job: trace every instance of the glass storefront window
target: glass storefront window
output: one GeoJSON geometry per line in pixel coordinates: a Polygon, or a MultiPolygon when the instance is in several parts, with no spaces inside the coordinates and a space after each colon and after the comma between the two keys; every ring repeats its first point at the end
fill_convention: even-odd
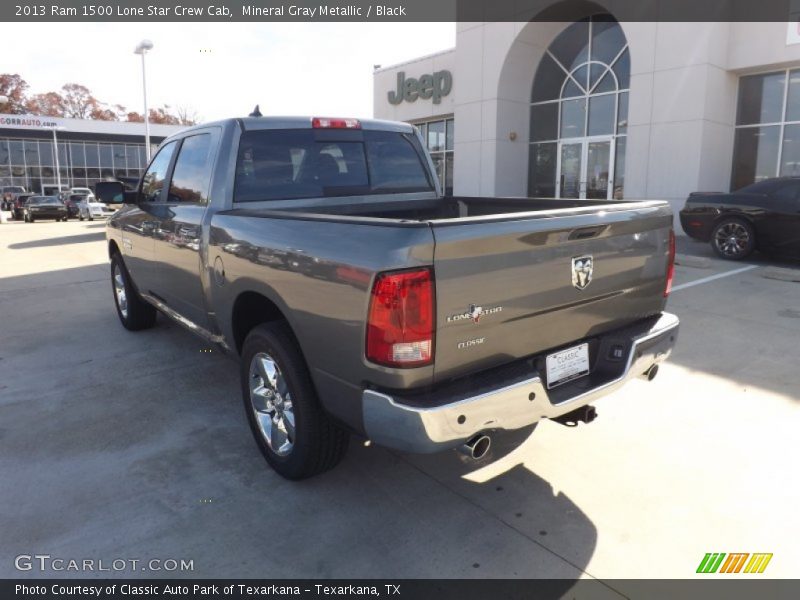
{"type": "Polygon", "coordinates": [[[98,148],[97,144],[93,143],[85,143],[86,167],[99,167],[99,157],[98,148]]]}
{"type": "Polygon", "coordinates": [[[786,72],[744,76],[740,78],[739,86],[737,116],[737,125],[743,125],[765,123],[774,123],[782,121],[782,110],[786,77],[786,72]]]}
{"type": "Polygon", "coordinates": [[[624,199],[624,193],[625,173],[624,168],[626,153],[626,136],[621,136],[616,139],[616,147],[613,190],[613,199],[618,200],[624,199]]]}
{"type": "Polygon", "coordinates": [[[738,128],[735,135],[732,177],[732,190],[740,189],[746,185],[776,176],[780,130],[780,126],[768,126],[766,127],[756,127],[738,128]]]}
{"type": "Polygon", "coordinates": [[[530,133],[530,142],[554,140],[558,138],[558,115],[559,103],[555,102],[541,104],[531,106],[530,133]]]}
{"type": "Polygon", "coordinates": [[[585,123],[586,117],[585,113],[586,107],[586,98],[562,101],[561,112],[561,121],[560,138],[568,138],[581,137],[585,136],[585,123]]]}
{"type": "Polygon", "coordinates": [[[10,161],[12,165],[24,165],[25,161],[22,141],[12,140],[9,141],[10,157],[10,161]]]}
{"type": "Polygon", "coordinates": [[[85,167],[85,161],[84,148],[82,143],[71,142],[69,145],[70,149],[70,156],[72,167],[76,166],[85,167]]]}
{"type": "Polygon", "coordinates": [[[116,172],[121,170],[124,176],[125,171],[127,167],[126,164],[126,153],[124,145],[113,145],[113,165],[116,172]]]}
{"type": "Polygon", "coordinates": [[[528,184],[529,196],[534,197],[555,197],[555,191],[556,172],[557,162],[557,142],[532,144],[530,148],[529,165],[529,180],[528,184]]]}
{"type": "Polygon", "coordinates": [[[732,190],[766,179],[778,176],[800,175],[800,69],[743,76],[739,79],[737,115],[737,125],[735,133],[731,185],[732,190]]]}
{"type": "Polygon", "coordinates": [[[588,129],[588,135],[590,136],[610,134],[614,133],[614,117],[616,98],[616,94],[606,94],[604,95],[590,97],[589,102],[588,129]]]}
{"type": "Polygon", "coordinates": [[[137,146],[130,145],[126,146],[127,168],[130,170],[138,170],[139,165],[138,153],[136,147],[137,146]]]}
{"type": "Polygon", "coordinates": [[[53,146],[53,142],[39,142],[39,149],[40,165],[54,166],[53,146]]]}
{"type": "Polygon", "coordinates": [[[449,119],[446,123],[446,127],[447,131],[446,136],[446,150],[454,150],[454,119],[449,119]]]}
{"type": "Polygon", "coordinates": [[[781,154],[780,176],[800,176],[800,124],[791,124],[785,126],[781,154]]]}
{"type": "Polygon", "coordinates": [[[454,120],[450,118],[414,124],[419,130],[430,154],[443,191],[445,195],[452,195],[453,190],[454,140],[454,120]]]}
{"type": "Polygon", "coordinates": [[[111,146],[107,144],[100,144],[99,147],[100,164],[101,168],[105,167],[113,169],[113,151],[111,146]]]}
{"type": "Polygon", "coordinates": [[[30,141],[26,140],[24,143],[24,160],[26,165],[39,165],[39,161],[38,142],[34,140],[30,141]]]}
{"type": "Polygon", "coordinates": [[[625,144],[616,141],[627,133],[628,91],[630,80],[630,53],[622,27],[609,15],[597,15],[566,27],[547,48],[537,68],[531,93],[529,172],[529,196],[541,196],[550,191],[553,196],[583,198],[589,195],[611,198],[615,192],[609,185],[611,169],[624,174],[625,144]],[[549,183],[542,180],[544,172],[553,178],[549,183]],[[542,142],[556,142],[555,148],[542,142]],[[543,158],[547,156],[552,158],[552,165],[543,158]],[[618,148],[623,154],[614,159],[618,148]]]}
{"type": "MultiPolygon", "coordinates": [[[[77,141],[58,142],[58,159],[61,183],[68,186],[92,186],[103,179],[118,177],[139,177],[141,173],[140,161],[144,156],[144,144],[116,145],[77,141]],[[120,165],[114,168],[114,149],[119,149],[120,165]],[[103,162],[108,163],[103,167],[99,166],[103,162]]],[[[54,145],[51,139],[36,140],[0,138],[0,185],[20,185],[31,191],[39,193],[43,185],[55,184],[57,180],[55,164],[54,145]]]]}
{"type": "Polygon", "coordinates": [[[428,123],[428,149],[433,152],[445,150],[446,145],[445,132],[445,121],[436,121],[428,123]]]}
{"type": "Polygon", "coordinates": [[[0,140],[0,166],[5,166],[10,164],[10,153],[8,147],[8,140],[0,140]]]}

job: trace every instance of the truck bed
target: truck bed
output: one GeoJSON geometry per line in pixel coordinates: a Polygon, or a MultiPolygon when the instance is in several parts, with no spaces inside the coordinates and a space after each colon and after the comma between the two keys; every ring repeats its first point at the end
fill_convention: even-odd
{"type": "MultiPolygon", "coordinates": [[[[261,203],[256,207],[226,211],[224,219],[243,217],[249,222],[247,235],[265,239],[263,245],[274,245],[277,235],[294,240],[285,251],[299,257],[292,262],[306,265],[313,256],[339,273],[357,270],[366,284],[376,271],[374,261],[388,256],[401,268],[410,264],[433,265],[436,284],[436,356],[432,381],[440,382],[592,338],[663,311],[672,216],[668,203],[661,201],[622,201],[462,197],[424,198],[383,201],[374,197],[361,199],[330,199],[283,207],[261,203]],[[573,279],[574,261],[588,257],[593,263],[592,282],[577,288],[573,279]],[[308,235],[313,230],[319,240],[335,239],[341,247],[352,246],[352,252],[332,253],[308,235]],[[486,311],[479,323],[463,316],[476,306],[486,311]]],[[[368,296],[355,300],[358,312],[366,310],[368,296]]],[[[354,335],[354,344],[364,338],[354,335]]]]}
{"type": "Polygon", "coordinates": [[[292,207],[281,207],[279,203],[265,203],[232,212],[275,217],[283,215],[293,218],[314,219],[329,217],[339,217],[359,222],[363,219],[388,220],[397,223],[419,223],[460,219],[471,219],[483,217],[517,218],[524,212],[526,218],[536,217],[539,212],[541,217],[548,217],[555,211],[557,215],[569,211],[578,214],[603,210],[626,210],[635,206],[652,205],[654,201],[620,201],[536,198],[450,197],[431,199],[405,200],[401,202],[395,200],[381,201],[371,197],[363,200],[357,199],[344,202],[333,202],[329,199],[325,202],[316,201],[308,203],[295,200],[292,207]]]}

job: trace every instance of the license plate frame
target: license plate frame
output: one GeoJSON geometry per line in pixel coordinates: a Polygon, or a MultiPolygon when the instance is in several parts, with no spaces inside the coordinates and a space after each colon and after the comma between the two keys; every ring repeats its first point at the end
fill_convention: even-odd
{"type": "Polygon", "coordinates": [[[547,355],[545,360],[547,388],[551,389],[590,374],[589,346],[587,342],[558,351],[547,355]]]}

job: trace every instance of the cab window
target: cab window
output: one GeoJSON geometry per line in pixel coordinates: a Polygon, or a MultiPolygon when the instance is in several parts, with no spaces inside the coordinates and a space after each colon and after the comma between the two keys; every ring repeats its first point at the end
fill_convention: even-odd
{"type": "Polygon", "coordinates": [[[168,193],[168,203],[194,203],[203,204],[207,203],[210,172],[211,148],[211,134],[201,134],[185,138],[179,151],[168,193]]]}
{"type": "Polygon", "coordinates": [[[160,200],[161,194],[164,184],[169,166],[177,143],[173,141],[162,147],[159,151],[142,179],[141,195],[144,202],[156,202],[160,200]]]}

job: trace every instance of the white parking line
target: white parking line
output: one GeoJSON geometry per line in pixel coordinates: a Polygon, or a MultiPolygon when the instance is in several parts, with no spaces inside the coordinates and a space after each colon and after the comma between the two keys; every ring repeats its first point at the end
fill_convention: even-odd
{"type": "Polygon", "coordinates": [[[706,283],[719,279],[745,272],[758,268],[758,265],[749,265],[749,266],[721,273],[696,280],[672,287],[672,292],[687,288],[706,283]]]}

